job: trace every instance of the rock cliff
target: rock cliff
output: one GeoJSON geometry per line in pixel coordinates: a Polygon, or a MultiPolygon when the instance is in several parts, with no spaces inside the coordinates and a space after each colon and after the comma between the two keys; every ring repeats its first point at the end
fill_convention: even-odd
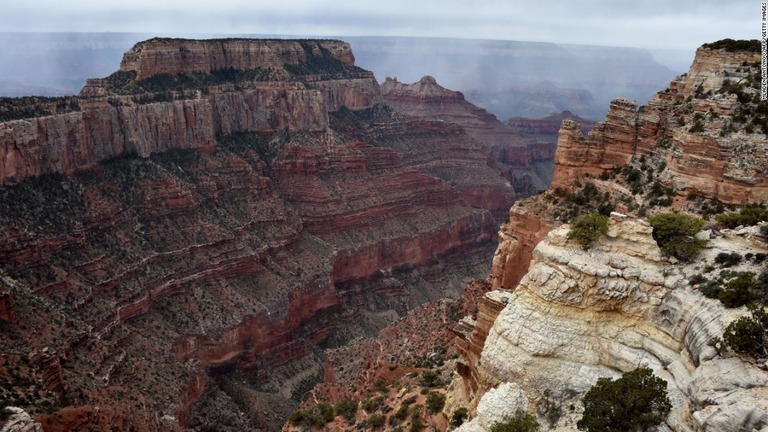
{"type": "Polygon", "coordinates": [[[490,147],[457,123],[404,114],[376,102],[382,97],[372,74],[356,67],[348,45],[338,41],[152,40],[139,44],[125,55],[120,71],[104,79],[89,81],[79,98],[6,100],[0,107],[0,306],[0,399],[29,410],[47,431],[113,428],[117,430],[254,429],[276,430],[310,388],[324,376],[324,350],[375,332],[419,304],[446,296],[460,297],[465,280],[481,275],[495,238],[494,212],[508,207],[515,196],[498,167],[489,166],[490,147]]]}
{"type": "MultiPolygon", "coordinates": [[[[471,405],[477,403],[484,390],[505,382],[519,382],[529,403],[542,407],[554,400],[563,407],[563,415],[552,424],[550,430],[573,430],[579,413],[578,398],[600,377],[611,377],[639,366],[649,366],[667,382],[674,409],[666,421],[667,430],[750,430],[768,426],[768,373],[762,368],[731,355],[719,356],[707,342],[721,334],[725,326],[744,311],[725,310],[718,301],[707,299],[688,284],[688,279],[702,270],[700,263],[685,266],[673,263],[663,257],[651,236],[652,229],[642,220],[616,215],[610,219],[608,236],[587,252],[567,240],[568,225],[554,229],[536,246],[529,270],[513,291],[491,293],[484,299],[476,322],[465,318],[461,345],[467,345],[466,364],[460,368],[459,397],[471,405]]],[[[747,241],[737,236],[726,235],[714,239],[701,262],[711,262],[717,253],[737,251],[758,253],[766,250],[763,241],[747,241]]]]}
{"type": "Polygon", "coordinates": [[[305,65],[320,61],[335,62],[347,69],[355,69],[355,60],[349,43],[333,40],[315,41],[238,39],[202,40],[166,39],[152,39],[137,44],[124,54],[119,71],[124,72],[136,72],[135,79],[139,81],[162,74],[175,75],[199,72],[206,74],[219,70],[233,69],[243,71],[267,68],[279,70],[292,66],[305,65]]]}
{"type": "MultiPolygon", "coordinates": [[[[401,113],[427,118],[439,122],[454,123],[461,126],[471,138],[481,146],[476,149],[476,155],[467,154],[467,157],[486,157],[489,167],[483,171],[463,172],[460,164],[446,171],[464,178],[475,186],[464,192],[465,200],[472,205],[487,201],[492,196],[510,196],[515,199],[533,194],[548,187],[551,175],[551,163],[554,153],[554,140],[544,139],[533,139],[529,130],[525,133],[511,129],[497,120],[495,116],[467,101],[462,93],[446,89],[439,85],[433,77],[427,76],[412,84],[404,84],[393,78],[387,78],[381,87],[383,101],[401,113]],[[494,191],[499,171],[506,178],[510,185],[503,190],[494,191]]],[[[500,206],[496,209],[506,213],[507,208],[500,206]]]]}
{"type": "MultiPolygon", "coordinates": [[[[730,51],[713,45],[700,48],[690,73],[674,81],[668,90],[659,93],[650,104],[638,110],[632,101],[615,100],[607,117],[585,137],[576,122],[564,120],[559,136],[553,185],[549,192],[516,203],[511,209],[509,223],[502,226],[489,281],[495,289],[479,300],[477,312],[462,319],[455,329],[460,356],[445,412],[464,406],[469,408],[472,420],[459,430],[484,431],[499,419],[497,406],[516,406],[535,414],[545,430],[573,431],[582,412],[581,396],[601,377],[613,377],[645,365],[666,381],[674,409],[658,430],[693,431],[768,430],[768,375],[764,364],[734,354],[717,352],[709,341],[723,334],[724,327],[746,313],[746,309],[726,309],[719,301],[706,298],[691,278],[712,271],[717,254],[764,254],[768,249],[763,238],[729,230],[702,233],[709,243],[696,263],[686,264],[662,255],[648,223],[635,214],[679,209],[701,212],[700,198],[684,200],[682,194],[741,204],[764,199],[766,136],[757,130],[766,121],[755,98],[756,54],[730,51]],[[571,214],[596,210],[602,204],[617,205],[631,214],[611,213],[608,234],[588,250],[567,239],[571,214]],[[646,178],[661,193],[673,194],[660,205],[644,183],[646,178]],[[742,84],[733,86],[722,77],[740,78],[742,84]],[[697,170],[689,169],[692,160],[700,161],[697,170]]],[[[737,271],[763,272],[764,263],[748,260],[737,271]]]]}
{"type": "Polygon", "coordinates": [[[224,40],[202,41],[155,39],[138,44],[124,56],[120,71],[105,79],[89,80],[81,93],[83,98],[49,102],[34,100],[22,100],[3,108],[4,120],[0,134],[0,184],[15,183],[29,177],[49,173],[73,173],[92,168],[101,161],[127,153],[143,156],[173,148],[212,149],[216,136],[245,130],[265,133],[286,130],[292,135],[301,130],[320,131],[328,127],[328,113],[342,106],[353,108],[370,106],[378,99],[378,86],[372,74],[356,67],[348,44],[338,41],[278,41],[224,40]]]}
{"type": "Polygon", "coordinates": [[[571,188],[574,178],[598,175],[615,167],[621,167],[642,156],[663,157],[665,169],[661,174],[662,179],[672,184],[679,195],[697,195],[736,205],[768,199],[768,185],[766,181],[765,125],[764,102],[759,102],[759,51],[736,51],[705,45],[697,51],[690,72],[674,80],[666,90],[656,94],[648,104],[638,109],[633,101],[618,99],[612,102],[607,116],[586,137],[575,122],[564,122],[558,140],[558,149],[555,157],[558,168],[553,179],[553,187],[571,188]]]}

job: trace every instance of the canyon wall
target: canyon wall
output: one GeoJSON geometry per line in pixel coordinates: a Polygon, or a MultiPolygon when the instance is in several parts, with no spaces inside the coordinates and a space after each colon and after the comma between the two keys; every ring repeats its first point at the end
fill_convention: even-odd
{"type": "MultiPolygon", "coordinates": [[[[449,393],[446,412],[462,406],[469,408],[471,420],[458,430],[484,432],[519,408],[535,414],[544,430],[573,431],[583,411],[582,396],[601,376],[614,378],[638,367],[647,366],[666,382],[673,409],[657,430],[681,431],[767,430],[768,426],[768,376],[761,361],[715,349],[710,342],[721,335],[727,325],[747,313],[746,308],[727,309],[718,301],[705,297],[689,279],[713,268],[717,254],[756,254],[768,251],[763,237],[726,230],[700,233],[708,244],[694,263],[687,264],[661,254],[648,223],[635,215],[641,210],[650,214],[674,210],[698,212],[705,201],[745,204],[765,199],[766,136],[759,128],[766,120],[756,99],[757,54],[705,46],[699,50],[690,73],[679,78],[639,110],[631,100],[615,99],[607,116],[585,137],[578,123],[564,119],[559,135],[552,188],[548,192],[518,202],[511,208],[509,223],[502,226],[488,282],[499,291],[490,291],[478,303],[477,312],[462,319],[455,329],[460,357],[449,393]],[[617,204],[628,213],[610,213],[608,234],[587,250],[568,238],[570,215],[594,211],[603,203],[617,204]],[[645,189],[645,177],[668,190],[669,203],[654,203],[645,189]],[[587,183],[596,188],[597,204],[584,198],[587,183]],[[625,172],[638,172],[634,185],[625,172]]],[[[746,260],[735,271],[763,272],[762,262],[746,260]]]]}
{"type": "Polygon", "coordinates": [[[301,130],[320,131],[328,127],[328,113],[341,107],[358,108],[372,105],[378,99],[378,85],[371,73],[355,67],[349,45],[339,41],[271,41],[227,40],[201,41],[154,39],[138,44],[125,55],[119,72],[105,79],[89,81],[82,91],[84,97],[65,107],[36,101],[22,102],[8,110],[7,117],[19,119],[3,122],[0,132],[0,184],[15,183],[29,177],[47,173],[73,173],[92,168],[101,161],[127,153],[143,156],[173,148],[212,149],[216,136],[241,131],[269,133],[284,129],[293,134],[301,130]],[[178,78],[194,74],[239,71],[243,74],[257,69],[265,75],[238,84],[238,91],[233,91],[231,82],[219,81],[219,85],[191,84],[178,78]],[[44,115],[29,115],[38,111],[44,115]]]}
{"type": "Polygon", "coordinates": [[[585,137],[576,123],[564,122],[558,140],[558,149],[555,157],[558,168],[553,178],[553,187],[572,188],[574,178],[598,175],[615,167],[623,167],[634,158],[662,154],[667,168],[662,177],[671,182],[681,196],[691,194],[735,204],[760,201],[768,198],[768,185],[764,174],[768,162],[764,151],[760,150],[765,141],[764,133],[759,128],[764,120],[757,102],[756,76],[759,52],[733,52],[704,46],[698,50],[689,73],[674,80],[668,89],[656,94],[648,104],[638,108],[634,102],[623,99],[614,100],[604,121],[599,123],[585,137]]]}
{"type": "MultiPolygon", "coordinates": [[[[455,175],[461,175],[485,192],[479,194],[471,190],[466,192],[465,199],[472,205],[482,202],[487,202],[489,197],[501,193],[505,193],[516,199],[527,196],[547,188],[550,182],[551,171],[548,167],[554,155],[554,141],[548,136],[542,138],[537,132],[542,129],[540,124],[523,132],[510,128],[498,121],[494,115],[469,103],[461,92],[448,90],[438,84],[432,76],[425,76],[415,83],[409,84],[402,83],[393,78],[387,78],[382,85],[382,100],[397,111],[405,114],[428,118],[438,122],[453,123],[461,126],[481,147],[476,149],[476,157],[486,154],[488,168],[483,171],[466,172],[462,173],[455,168],[451,170],[455,175]],[[505,191],[492,191],[500,172],[510,184],[505,191]]],[[[496,209],[505,214],[508,207],[500,207],[496,209]]]]}
{"type": "MultiPolygon", "coordinates": [[[[445,296],[460,297],[465,281],[482,275],[495,242],[495,216],[523,194],[507,181],[509,167],[496,166],[489,144],[459,123],[405,113],[381,104],[378,84],[370,73],[356,67],[348,44],[336,41],[171,40],[155,39],[140,43],[126,54],[119,71],[104,79],[90,80],[78,98],[7,100],[0,108],[0,322],[4,329],[0,338],[0,398],[29,410],[48,432],[112,425],[118,430],[277,429],[325,371],[323,350],[375,332],[419,304],[445,296]]],[[[527,154],[525,146],[510,138],[494,148],[527,154]]],[[[526,160],[546,160],[548,152],[535,150],[512,168],[529,169],[526,160]]]]}

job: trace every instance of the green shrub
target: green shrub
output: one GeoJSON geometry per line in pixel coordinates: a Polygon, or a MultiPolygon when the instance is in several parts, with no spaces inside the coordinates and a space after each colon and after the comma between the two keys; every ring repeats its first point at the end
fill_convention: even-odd
{"type": "Polygon", "coordinates": [[[650,217],[649,222],[653,228],[653,236],[665,256],[672,256],[682,261],[689,262],[693,260],[698,254],[702,247],[706,244],[706,240],[695,239],[694,235],[700,231],[704,223],[702,219],[691,215],[680,213],[663,213],[650,217]]]}
{"type": "Polygon", "coordinates": [[[422,376],[419,385],[423,387],[433,388],[434,387],[438,387],[443,385],[443,381],[440,377],[439,373],[433,370],[426,370],[422,372],[422,376]]]}
{"type": "Polygon", "coordinates": [[[450,424],[451,427],[454,428],[461,426],[468,417],[468,411],[466,407],[462,407],[455,409],[451,417],[450,424]]]}
{"type": "Polygon", "coordinates": [[[715,257],[714,261],[716,264],[720,264],[724,267],[731,267],[740,263],[742,259],[741,255],[735,252],[729,253],[721,252],[715,257]]]}
{"type": "Polygon", "coordinates": [[[325,422],[327,423],[333,420],[336,417],[333,406],[328,403],[324,402],[320,402],[312,408],[317,411],[325,422]]]}
{"type": "Polygon", "coordinates": [[[540,426],[535,417],[531,414],[525,411],[518,409],[512,417],[503,422],[494,424],[491,428],[491,432],[538,432],[540,426]]]}
{"type": "Polygon", "coordinates": [[[429,413],[434,414],[441,412],[445,404],[446,396],[442,393],[431,391],[433,392],[429,392],[427,399],[427,408],[429,413]]]}
{"type": "Polygon", "coordinates": [[[298,410],[291,414],[289,418],[289,422],[294,425],[299,425],[303,424],[312,427],[321,427],[332,421],[335,416],[333,406],[325,402],[321,402],[303,411],[298,410]]]}
{"type": "Polygon", "coordinates": [[[737,353],[748,354],[758,358],[765,358],[768,354],[768,315],[762,307],[752,307],[750,317],[742,317],[728,325],[725,330],[723,335],[723,339],[727,347],[737,353]]]}
{"type": "Polygon", "coordinates": [[[699,133],[704,132],[704,125],[701,121],[697,120],[696,120],[691,128],[689,128],[689,132],[694,133],[699,133]]]}
{"type": "Polygon", "coordinates": [[[409,405],[402,405],[395,413],[391,419],[391,420],[394,419],[401,422],[402,421],[406,419],[409,411],[408,406],[409,405]]]}
{"type": "Polygon", "coordinates": [[[543,393],[543,399],[537,409],[540,414],[544,414],[549,423],[550,427],[553,429],[563,415],[562,406],[553,398],[550,390],[546,389],[543,393]]]}
{"type": "Polygon", "coordinates": [[[720,281],[716,280],[707,280],[699,285],[699,290],[705,297],[713,299],[719,299],[720,294],[723,289],[720,281]]]}
{"type": "Polygon", "coordinates": [[[422,413],[422,405],[416,405],[412,407],[411,414],[411,423],[410,432],[418,432],[422,430],[425,426],[425,425],[421,417],[422,413]]]}
{"type": "Polygon", "coordinates": [[[364,399],[361,404],[365,412],[370,413],[380,408],[383,402],[383,397],[379,396],[378,397],[372,398],[364,399]]]}
{"type": "Polygon", "coordinates": [[[374,389],[379,392],[382,393],[387,393],[389,389],[387,382],[382,379],[377,379],[374,384],[374,389]]]}
{"type": "Polygon", "coordinates": [[[592,432],[612,432],[643,431],[660,424],[671,410],[671,403],[667,395],[667,383],[662,378],[656,377],[649,368],[639,368],[633,371],[625,373],[615,381],[608,378],[600,378],[597,382],[585,395],[583,401],[585,409],[582,417],[577,423],[578,429],[592,432]]]}
{"type": "Polygon", "coordinates": [[[289,417],[289,422],[294,425],[299,425],[305,422],[306,416],[305,412],[301,410],[297,410],[292,413],[289,417]]]}
{"type": "Polygon", "coordinates": [[[708,280],[708,279],[701,274],[697,274],[692,277],[688,281],[690,285],[699,285],[709,281],[708,280]]]}
{"type": "Polygon", "coordinates": [[[346,399],[337,403],[334,407],[336,414],[344,418],[348,423],[352,424],[355,420],[357,408],[358,403],[350,399],[346,399]]]}
{"type": "Polygon", "coordinates": [[[366,421],[366,425],[372,429],[378,429],[382,427],[383,427],[386,422],[386,418],[381,414],[377,413],[369,417],[366,421]]]}
{"type": "Polygon", "coordinates": [[[736,40],[728,38],[720,40],[711,43],[707,43],[703,45],[704,48],[713,49],[721,49],[730,52],[746,51],[747,52],[760,52],[761,46],[760,41],[756,39],[748,40],[736,40]]]}
{"type": "Polygon", "coordinates": [[[572,222],[567,237],[570,241],[572,239],[578,242],[585,250],[592,246],[600,237],[608,233],[607,217],[598,213],[590,213],[590,214],[579,216],[572,222]]]}
{"type": "Polygon", "coordinates": [[[724,284],[724,288],[718,294],[718,298],[726,307],[731,308],[740,307],[751,303],[759,299],[759,293],[757,292],[757,284],[755,280],[755,274],[752,272],[740,272],[735,277],[724,284]]]}
{"type": "Polygon", "coordinates": [[[717,221],[730,228],[735,228],[739,226],[753,226],[762,221],[768,221],[768,209],[755,206],[741,208],[738,213],[736,212],[732,212],[721,214],[716,216],[717,221]]]}

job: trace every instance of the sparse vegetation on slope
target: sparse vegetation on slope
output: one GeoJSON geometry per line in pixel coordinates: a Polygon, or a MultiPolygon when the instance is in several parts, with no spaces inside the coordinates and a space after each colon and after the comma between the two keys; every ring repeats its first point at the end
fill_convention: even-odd
{"type": "Polygon", "coordinates": [[[727,38],[710,43],[703,44],[703,48],[714,49],[723,49],[729,52],[747,51],[748,52],[760,52],[761,46],[760,41],[756,39],[748,40],[736,40],[727,38]]]}
{"type": "Polygon", "coordinates": [[[733,212],[717,215],[716,220],[729,228],[735,228],[739,226],[752,226],[764,221],[768,221],[768,209],[758,206],[748,206],[742,208],[737,212],[733,212]]]}

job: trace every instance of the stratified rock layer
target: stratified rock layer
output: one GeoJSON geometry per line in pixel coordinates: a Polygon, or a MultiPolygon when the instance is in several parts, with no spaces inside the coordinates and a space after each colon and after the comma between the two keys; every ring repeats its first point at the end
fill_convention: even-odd
{"type": "Polygon", "coordinates": [[[238,70],[248,70],[271,67],[282,68],[286,65],[306,64],[314,59],[327,58],[335,60],[350,68],[354,67],[355,60],[350,45],[338,40],[302,41],[273,39],[269,40],[245,39],[197,40],[169,39],[152,39],[137,44],[124,55],[120,67],[121,72],[137,72],[136,80],[141,80],[158,75],[165,74],[175,75],[193,72],[209,73],[230,68],[238,70]]]}
{"type": "Polygon", "coordinates": [[[742,204],[768,199],[768,178],[765,174],[768,161],[765,150],[768,141],[760,127],[767,120],[759,115],[761,108],[751,114],[747,107],[756,105],[758,89],[750,87],[758,77],[759,52],[736,52],[702,47],[697,52],[690,72],[674,80],[668,89],[655,95],[651,101],[638,109],[634,102],[622,99],[614,100],[604,121],[597,124],[586,137],[574,121],[564,121],[560,132],[555,160],[558,167],[553,177],[552,187],[571,188],[576,178],[598,175],[610,169],[628,164],[633,157],[660,155],[664,156],[666,169],[662,174],[662,179],[671,182],[680,195],[692,194],[717,199],[725,203],[742,204]],[[753,125],[742,125],[746,121],[751,121],[753,125]]]}
{"type": "MultiPolygon", "coordinates": [[[[464,331],[463,339],[472,347],[484,338],[481,355],[477,355],[477,347],[469,349],[470,355],[464,355],[467,372],[459,374],[466,377],[459,386],[470,403],[477,403],[485,389],[504,382],[520,383],[528,399],[540,405],[551,399],[564,406],[573,403],[601,377],[612,377],[640,366],[646,366],[667,381],[674,411],[665,421],[670,430],[693,430],[712,431],[760,428],[768,425],[768,372],[733,355],[719,356],[707,342],[721,335],[726,325],[745,311],[725,310],[717,300],[708,299],[691,288],[687,281],[697,270],[696,266],[673,264],[663,257],[651,234],[652,228],[644,221],[617,215],[610,220],[608,236],[587,251],[567,240],[568,225],[555,229],[536,247],[529,271],[512,292],[491,292],[484,301],[504,304],[490,328],[479,320],[464,331]]],[[[727,236],[713,240],[713,247],[700,258],[706,262],[721,252],[742,251],[761,252],[766,249],[761,244],[727,236]]],[[[557,422],[558,430],[575,429],[576,412],[566,412],[557,422]]]]}
{"type": "MultiPolygon", "coordinates": [[[[473,140],[482,146],[476,149],[478,156],[467,154],[466,158],[485,155],[489,167],[483,170],[464,171],[461,165],[449,169],[454,176],[464,178],[475,187],[465,192],[466,200],[473,205],[482,202],[487,202],[490,197],[505,194],[518,198],[526,196],[547,188],[550,182],[550,171],[547,167],[553,157],[554,149],[553,143],[542,140],[530,139],[502,124],[492,114],[467,102],[462,93],[443,88],[431,76],[425,76],[418,82],[411,84],[405,84],[389,77],[382,85],[382,98],[385,103],[402,113],[460,125],[473,140]],[[506,190],[494,191],[499,172],[509,181],[510,185],[506,190]]],[[[508,207],[497,207],[505,212],[508,207]]]]}
{"type": "Polygon", "coordinates": [[[494,244],[493,212],[508,208],[514,196],[499,167],[489,167],[489,147],[457,123],[404,115],[378,103],[380,89],[370,73],[356,67],[348,45],[337,41],[166,40],[152,39],[129,50],[117,74],[87,83],[82,97],[63,100],[18,100],[0,108],[0,271],[0,381],[0,398],[16,401],[52,401],[33,413],[47,431],[113,428],[117,430],[277,429],[303,396],[328,370],[321,347],[336,347],[363,335],[371,335],[415,306],[445,296],[460,297],[465,280],[480,275],[494,244]]]}
{"type": "Polygon", "coordinates": [[[125,55],[120,72],[106,79],[89,81],[82,93],[91,97],[81,98],[69,112],[55,104],[47,106],[30,102],[27,109],[17,108],[24,118],[0,124],[0,184],[15,183],[29,177],[47,173],[73,173],[92,168],[101,161],[127,153],[144,156],[174,148],[212,149],[218,136],[246,130],[267,133],[283,130],[293,134],[301,130],[320,131],[328,127],[328,113],[342,107],[357,108],[369,106],[378,99],[378,86],[372,74],[356,67],[348,44],[338,41],[284,41],[228,40],[199,41],[155,39],[138,44],[125,55]],[[218,80],[216,86],[203,83],[191,84],[187,74],[205,74],[223,70],[231,75],[244,74],[255,68],[267,71],[266,76],[241,82],[236,89],[231,82],[218,80]],[[48,115],[23,115],[42,111],[48,115]]]}
{"type": "MultiPolygon", "coordinates": [[[[489,390],[515,383],[523,390],[529,412],[537,416],[543,430],[574,431],[583,409],[581,398],[599,377],[613,377],[645,365],[666,381],[673,409],[658,430],[693,431],[768,430],[768,374],[763,364],[731,353],[718,354],[710,341],[721,336],[727,325],[748,312],[744,309],[725,309],[719,301],[707,298],[687,281],[702,273],[719,253],[758,254],[767,250],[763,239],[727,231],[701,233],[710,242],[695,263],[687,264],[663,256],[652,235],[652,227],[642,219],[612,212],[608,234],[587,250],[567,239],[569,226],[554,222],[563,205],[573,205],[566,191],[576,189],[579,182],[589,182],[605,195],[630,196],[629,188],[613,180],[618,168],[631,162],[650,172],[656,167],[659,185],[670,185],[669,190],[741,204],[766,199],[766,137],[751,126],[734,126],[742,116],[758,127],[765,119],[754,99],[757,54],[700,48],[690,72],[638,110],[634,102],[616,99],[605,121],[598,124],[585,138],[578,123],[565,119],[560,130],[552,191],[514,204],[508,224],[502,226],[489,282],[499,290],[487,293],[478,303],[477,312],[462,319],[455,329],[460,358],[446,406],[469,408],[473,420],[460,430],[490,430],[486,407],[497,403],[501,392],[489,390]],[[744,85],[734,87],[723,78],[741,79],[744,85]]],[[[737,270],[759,272],[764,268],[755,261],[737,270]]]]}

